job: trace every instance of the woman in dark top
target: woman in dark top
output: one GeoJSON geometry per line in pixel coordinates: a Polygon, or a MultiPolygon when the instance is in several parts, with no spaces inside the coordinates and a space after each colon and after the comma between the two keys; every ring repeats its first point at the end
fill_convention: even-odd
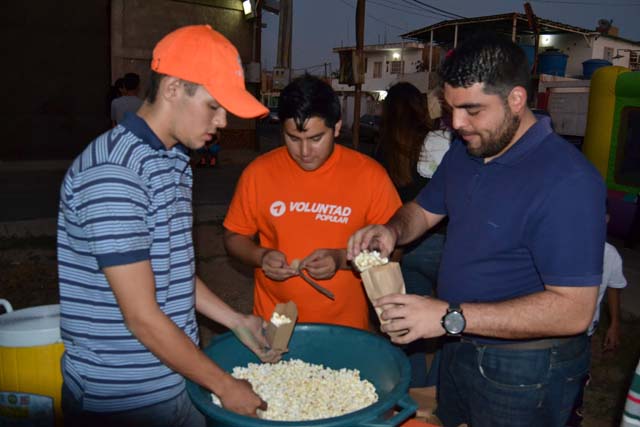
{"type": "Polygon", "coordinates": [[[417,171],[417,165],[424,140],[433,127],[432,122],[428,115],[426,97],[412,84],[405,82],[400,82],[391,87],[383,103],[382,110],[381,135],[375,157],[386,169],[399,193],[403,203],[413,200],[423,186],[427,183],[427,179],[420,176],[417,171]]]}
{"type": "MultiPolygon", "coordinates": [[[[413,85],[407,82],[400,82],[390,88],[382,106],[382,124],[380,141],[376,151],[375,157],[386,169],[399,193],[403,203],[413,200],[430,179],[418,174],[418,164],[425,156],[424,147],[430,132],[436,128],[434,121],[430,116],[426,97],[413,85]]],[[[444,242],[443,226],[434,232],[428,233],[421,239],[404,248],[401,266],[407,293],[422,295],[433,295],[436,289],[438,270],[444,242]]],[[[404,348],[411,362],[412,374],[410,387],[423,387],[435,385],[437,381],[437,354],[429,371],[425,359],[427,352],[433,352],[437,345],[436,340],[418,340],[404,348]]]]}

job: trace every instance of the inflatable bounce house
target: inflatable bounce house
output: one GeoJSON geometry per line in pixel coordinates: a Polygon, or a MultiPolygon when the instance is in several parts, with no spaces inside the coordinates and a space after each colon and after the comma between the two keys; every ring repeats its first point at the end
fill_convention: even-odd
{"type": "Polygon", "coordinates": [[[638,198],[640,191],[640,72],[633,72],[624,67],[613,66],[599,68],[591,78],[587,124],[582,150],[587,157],[596,167],[605,179],[608,190],[608,204],[610,216],[609,233],[629,241],[637,239],[640,213],[638,198]]]}

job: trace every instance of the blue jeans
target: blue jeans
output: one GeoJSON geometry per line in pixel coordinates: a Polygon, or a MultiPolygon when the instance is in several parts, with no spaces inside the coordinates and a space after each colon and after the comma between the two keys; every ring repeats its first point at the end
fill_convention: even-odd
{"type": "MultiPolygon", "coordinates": [[[[403,255],[401,262],[401,269],[405,283],[407,293],[419,295],[434,295],[437,283],[438,272],[444,244],[444,235],[435,233],[426,235],[423,239],[408,247],[403,255]]],[[[410,361],[412,373],[410,387],[423,387],[436,385],[438,376],[438,367],[439,355],[436,349],[438,345],[437,340],[417,340],[405,347],[405,351],[410,361]],[[428,370],[425,357],[427,353],[435,353],[431,367],[428,370]]]]}
{"type": "Polygon", "coordinates": [[[575,399],[589,370],[590,358],[590,345],[585,334],[561,345],[539,350],[520,350],[506,349],[466,342],[448,342],[443,345],[438,392],[438,405],[436,413],[445,426],[457,426],[463,422],[475,427],[564,427],[571,413],[575,399]]]}
{"type": "Polygon", "coordinates": [[[107,413],[91,412],[82,410],[82,402],[74,397],[70,390],[63,383],[62,392],[62,406],[65,427],[110,427],[114,426],[123,427],[206,427],[205,418],[193,405],[185,390],[174,399],[153,405],[124,411],[107,413]]]}

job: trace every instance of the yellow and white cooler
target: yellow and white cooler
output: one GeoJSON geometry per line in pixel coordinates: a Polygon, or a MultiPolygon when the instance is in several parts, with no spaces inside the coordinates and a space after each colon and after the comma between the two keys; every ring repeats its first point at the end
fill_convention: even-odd
{"type": "Polygon", "coordinates": [[[44,427],[62,426],[61,397],[62,378],[60,364],[61,357],[64,349],[60,334],[60,305],[46,305],[11,311],[11,305],[0,299],[0,304],[4,305],[8,313],[0,315],[0,425],[15,427],[31,426],[44,427]]]}

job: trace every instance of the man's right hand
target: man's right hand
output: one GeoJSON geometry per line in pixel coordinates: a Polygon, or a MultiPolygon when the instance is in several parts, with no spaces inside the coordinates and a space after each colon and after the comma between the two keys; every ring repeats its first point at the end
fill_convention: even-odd
{"type": "Polygon", "coordinates": [[[273,280],[279,281],[283,281],[298,274],[298,271],[290,266],[287,261],[285,255],[281,252],[274,249],[268,249],[262,257],[261,267],[267,277],[273,280]]]}
{"type": "Polygon", "coordinates": [[[223,407],[238,414],[248,416],[257,417],[257,409],[267,410],[267,403],[260,398],[253,390],[251,384],[246,380],[242,379],[238,379],[231,377],[231,383],[223,388],[223,393],[218,395],[223,407]]]}
{"type": "Polygon", "coordinates": [[[357,231],[349,238],[347,249],[347,260],[353,260],[362,250],[378,250],[382,257],[388,257],[395,248],[397,239],[397,235],[388,225],[369,225],[357,231]]]}

